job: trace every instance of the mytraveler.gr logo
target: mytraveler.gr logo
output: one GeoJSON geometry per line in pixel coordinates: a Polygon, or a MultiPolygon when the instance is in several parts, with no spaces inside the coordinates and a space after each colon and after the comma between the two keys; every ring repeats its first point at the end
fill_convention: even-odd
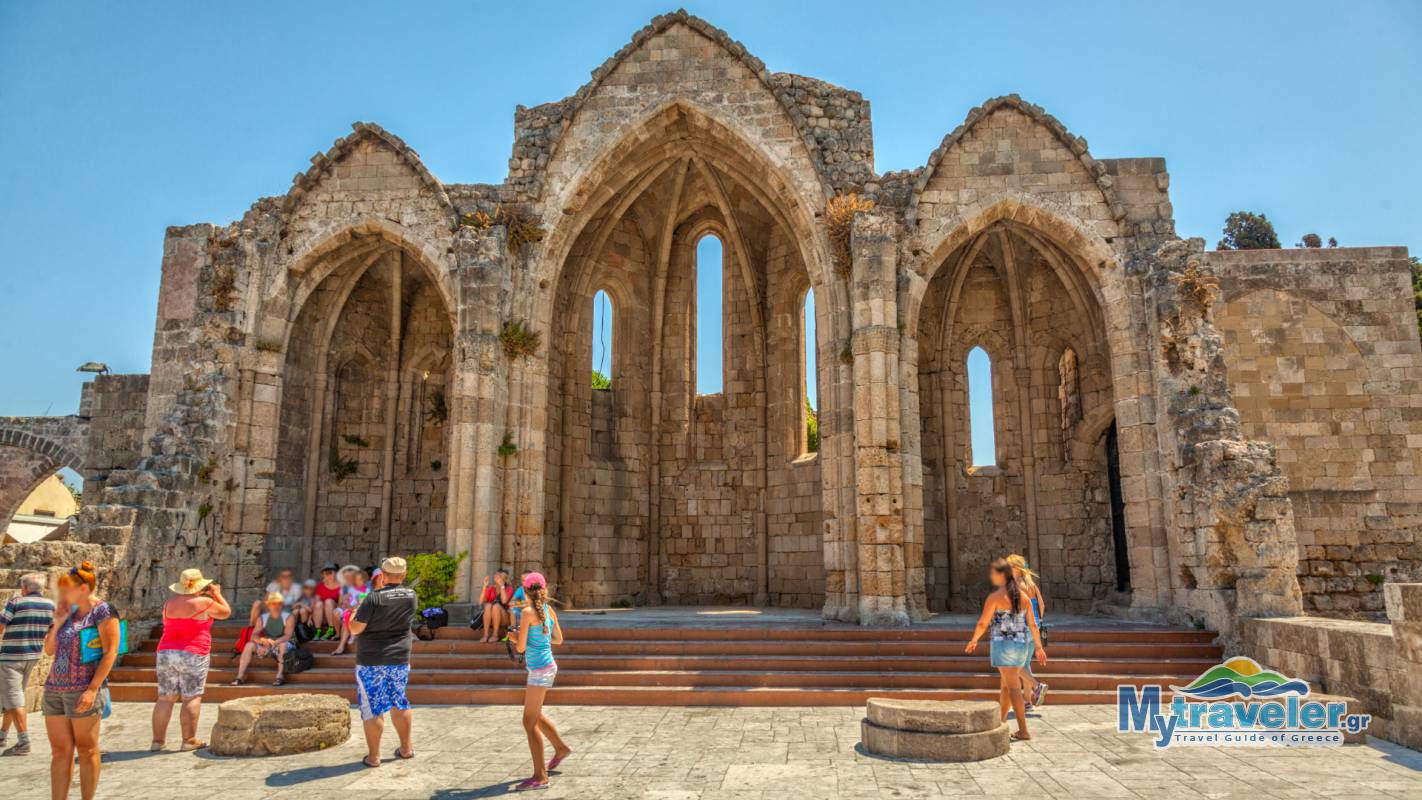
{"type": "Polygon", "coordinates": [[[1306,700],[1310,690],[1307,683],[1264,668],[1249,657],[1236,657],[1207,670],[1185,687],[1170,686],[1173,696],[1169,705],[1162,705],[1163,687],[1118,685],[1118,731],[1152,734],[1159,749],[1174,745],[1295,746],[1337,746],[1343,743],[1345,733],[1358,733],[1369,727],[1370,715],[1348,714],[1345,702],[1306,700]]]}

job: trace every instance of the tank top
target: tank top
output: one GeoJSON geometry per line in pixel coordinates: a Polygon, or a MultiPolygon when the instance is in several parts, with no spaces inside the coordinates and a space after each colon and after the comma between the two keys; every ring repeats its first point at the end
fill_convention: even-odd
{"type": "Polygon", "coordinates": [[[530,626],[525,647],[525,667],[530,671],[542,669],[556,665],[552,654],[550,633],[551,621],[546,603],[543,608],[545,622],[530,626]]]}
{"type": "Polygon", "coordinates": [[[1025,609],[1016,613],[1006,610],[996,610],[993,615],[989,628],[991,641],[1002,641],[1027,642],[1030,637],[1030,630],[1027,622],[1025,609]]]}
{"type": "Polygon", "coordinates": [[[163,632],[157,647],[157,651],[172,650],[181,650],[199,655],[209,655],[211,650],[211,630],[214,620],[210,617],[201,621],[195,618],[174,618],[164,617],[163,632]]]}
{"type": "Polygon", "coordinates": [[[289,616],[288,612],[283,611],[279,616],[273,616],[267,613],[263,613],[260,618],[263,635],[267,638],[274,639],[279,639],[285,634],[285,623],[289,616]]]}

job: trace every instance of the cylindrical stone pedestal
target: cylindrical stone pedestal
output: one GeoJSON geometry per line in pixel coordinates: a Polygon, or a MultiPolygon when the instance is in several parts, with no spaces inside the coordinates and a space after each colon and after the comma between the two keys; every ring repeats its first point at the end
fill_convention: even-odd
{"type": "Polygon", "coordinates": [[[866,751],[880,755],[929,761],[952,762],[980,761],[1005,755],[1010,749],[1009,731],[1000,719],[998,705],[990,701],[939,701],[872,698],[867,703],[867,714],[862,723],[862,744],[866,751]]]}

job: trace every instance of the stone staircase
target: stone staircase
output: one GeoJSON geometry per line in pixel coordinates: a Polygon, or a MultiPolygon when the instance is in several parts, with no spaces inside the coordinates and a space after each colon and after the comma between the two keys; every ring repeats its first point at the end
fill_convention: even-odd
{"type": "MultiPolygon", "coordinates": [[[[874,695],[913,699],[996,699],[998,678],[988,661],[986,642],[972,657],[962,652],[971,631],[943,626],[925,626],[908,629],[735,627],[576,627],[565,620],[567,640],[557,651],[560,673],[548,701],[558,704],[716,706],[858,706],[874,695]]],[[[1222,659],[1212,632],[1100,621],[1093,626],[1052,630],[1048,666],[1037,673],[1051,686],[1050,702],[1057,704],[1112,703],[1117,684],[1184,684],[1222,659]]],[[[525,672],[511,663],[502,644],[482,644],[466,627],[441,628],[435,641],[415,643],[409,696],[413,702],[425,704],[521,704],[525,672]]],[[[215,628],[213,665],[206,698],[211,701],[279,692],[328,692],[354,699],[353,655],[331,656],[332,642],[307,644],[316,656],[315,668],[290,678],[283,688],[269,686],[275,674],[270,660],[255,664],[244,687],[225,685],[235,676],[236,658],[229,655],[239,626],[226,623],[215,628]]],[[[115,700],[152,701],[156,692],[154,665],[156,640],[150,637],[114,670],[111,689],[115,700]]]]}

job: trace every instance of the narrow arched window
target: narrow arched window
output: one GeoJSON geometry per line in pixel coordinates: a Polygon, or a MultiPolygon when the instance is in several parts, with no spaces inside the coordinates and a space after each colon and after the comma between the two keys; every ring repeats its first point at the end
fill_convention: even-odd
{"type": "Polygon", "coordinates": [[[970,431],[969,465],[973,467],[985,467],[996,466],[994,398],[991,359],[982,347],[974,347],[969,353],[966,360],[968,383],[968,415],[970,431]]]}
{"type": "Polygon", "coordinates": [[[1063,433],[1068,439],[1076,424],[1083,418],[1078,359],[1073,349],[1069,347],[1063,351],[1058,363],[1058,376],[1059,380],[1058,393],[1059,406],[1061,415],[1060,426],[1063,433]]]}
{"type": "Polygon", "coordinates": [[[804,452],[809,453],[819,452],[817,377],[817,359],[814,290],[806,291],[803,303],[801,326],[804,372],[803,384],[804,394],[804,452]]]}
{"type": "Polygon", "coordinates": [[[696,308],[695,332],[696,350],[696,390],[698,394],[713,394],[722,392],[724,383],[723,294],[723,242],[712,233],[701,238],[697,244],[695,278],[696,308]]]}
{"type": "Polygon", "coordinates": [[[609,296],[606,291],[599,290],[594,296],[592,311],[591,352],[591,384],[593,389],[611,389],[613,373],[613,307],[609,296]]]}

